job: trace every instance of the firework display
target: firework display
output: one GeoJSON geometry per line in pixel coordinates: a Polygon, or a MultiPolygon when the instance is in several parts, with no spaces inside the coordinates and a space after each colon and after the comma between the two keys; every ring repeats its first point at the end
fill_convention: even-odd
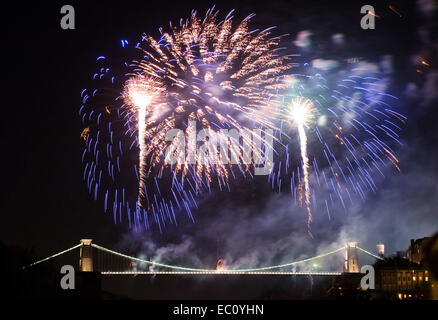
{"type": "Polygon", "coordinates": [[[400,171],[395,150],[400,143],[398,137],[407,119],[391,106],[398,98],[386,92],[389,82],[376,70],[362,69],[358,61],[344,66],[342,76],[325,76],[311,68],[302,73],[296,73],[292,58],[280,44],[283,36],[272,36],[272,28],[261,31],[249,29],[250,15],[233,28],[232,11],[220,22],[217,11],[211,8],[201,20],[193,10],[190,18],[175,26],[171,24],[169,33],[160,28],[160,40],[145,34],[134,47],[125,40],[121,42],[128,58],[114,68],[109,58],[99,56],[100,69],[94,74],[95,88],[82,90],[83,105],[79,111],[84,128],[81,136],[86,143],[82,156],[84,166],[84,179],[94,199],[103,198],[105,211],[112,210],[115,223],[126,219],[135,229],[155,223],[161,232],[167,223],[177,224],[178,212],[185,211],[194,222],[192,211],[203,193],[220,190],[230,191],[230,181],[238,177],[252,179],[261,158],[275,157],[267,167],[268,183],[279,192],[289,189],[292,194],[291,206],[297,204],[306,209],[308,231],[311,236],[312,209],[322,209],[331,218],[330,207],[339,202],[345,210],[358,199],[364,200],[367,192],[377,192],[376,175],[383,176],[382,167],[391,164],[400,171]]]}
{"type": "MultiPolygon", "coordinates": [[[[151,36],[144,35],[136,47],[136,56],[125,63],[122,70],[114,70],[107,65],[109,59],[102,57],[97,58],[102,66],[94,76],[97,83],[95,89],[85,89],[82,93],[83,103],[80,114],[84,127],[83,136],[86,146],[82,158],[84,165],[84,179],[95,198],[104,197],[105,210],[112,206],[115,221],[121,221],[124,211],[134,227],[142,225],[149,227],[151,217],[161,230],[167,221],[176,224],[176,211],[185,210],[192,220],[191,208],[197,206],[196,199],[199,195],[214,188],[229,190],[229,179],[237,176],[250,177],[257,158],[255,151],[262,157],[265,149],[260,148],[260,142],[270,146],[273,135],[257,133],[264,128],[275,129],[270,116],[277,109],[281,91],[287,87],[282,78],[291,67],[290,60],[279,46],[282,37],[271,37],[272,28],[261,31],[249,29],[250,15],[233,28],[232,11],[222,21],[218,21],[218,12],[211,8],[201,20],[193,11],[190,18],[176,27],[171,24],[171,34],[160,28],[161,38],[157,41],[151,36]],[[217,141],[221,141],[222,149],[218,151],[213,147],[217,141]],[[236,137],[226,131],[233,129],[240,134],[236,137]],[[174,135],[170,135],[173,129],[180,129],[174,135]],[[182,161],[167,161],[172,157],[182,161]]],[[[127,40],[122,40],[122,46],[128,46],[127,40]]]]}
{"type": "Polygon", "coordinates": [[[406,117],[394,110],[393,103],[399,99],[385,91],[389,85],[388,80],[384,78],[379,70],[371,69],[366,65],[357,62],[342,69],[344,75],[346,70],[349,77],[343,78],[336,75],[328,79],[312,68],[306,73],[290,75],[288,91],[284,96],[284,102],[277,122],[281,130],[282,145],[286,150],[277,160],[268,179],[274,189],[290,189],[295,203],[305,207],[308,213],[308,228],[310,234],[310,224],[312,220],[312,207],[326,212],[331,220],[330,208],[337,203],[345,210],[357,200],[364,200],[368,192],[377,193],[377,179],[384,176],[382,168],[392,164],[395,171],[400,171],[399,162],[395,150],[402,145],[399,138],[401,131],[406,123],[406,117]]]}
{"type": "Polygon", "coordinates": [[[150,300],[152,307],[141,311],[175,318],[235,316],[236,320],[253,314],[272,319],[278,314],[298,314],[292,301],[313,300],[438,300],[436,251],[438,247],[437,138],[438,74],[436,30],[438,7],[432,0],[358,2],[354,1],[223,1],[215,5],[202,1],[73,2],[67,4],[48,1],[32,6],[16,0],[6,6],[7,98],[3,171],[6,176],[0,249],[5,264],[3,293],[15,300],[43,299],[150,300]],[[290,300],[281,309],[263,301],[290,300]],[[180,302],[201,299],[203,303],[180,302]],[[242,305],[241,300],[259,301],[242,305]]]}

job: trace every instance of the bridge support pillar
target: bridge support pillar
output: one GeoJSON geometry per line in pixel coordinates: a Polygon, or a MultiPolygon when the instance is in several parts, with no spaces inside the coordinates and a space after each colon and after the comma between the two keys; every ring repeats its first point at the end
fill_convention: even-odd
{"type": "Polygon", "coordinates": [[[92,239],[81,239],[80,241],[82,245],[80,248],[80,250],[79,271],[84,272],[93,272],[93,264],[92,249],[91,242],[92,244],[92,239]]]}
{"type": "Polygon", "coordinates": [[[358,260],[357,247],[357,242],[347,242],[346,245],[346,254],[344,264],[344,272],[353,273],[359,273],[360,271],[358,260]]]}

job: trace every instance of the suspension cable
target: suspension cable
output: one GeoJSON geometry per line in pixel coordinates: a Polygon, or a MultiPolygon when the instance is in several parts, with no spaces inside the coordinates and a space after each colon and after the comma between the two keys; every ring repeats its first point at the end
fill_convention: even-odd
{"type": "MultiPolygon", "coordinates": [[[[216,272],[216,269],[205,269],[175,266],[138,258],[126,255],[100,246],[92,243],[91,246],[96,248],[119,256],[128,259],[152,265],[173,269],[189,271],[198,272],[216,272]]],[[[227,270],[227,272],[252,272],[273,269],[281,268],[290,266],[301,263],[307,262],[324,257],[329,255],[340,251],[346,248],[345,246],[335,250],[310,258],[279,265],[264,267],[257,268],[243,269],[227,270]]]]}
{"type": "Polygon", "coordinates": [[[361,248],[358,246],[356,246],[358,249],[371,256],[375,258],[381,260],[385,260],[382,257],[375,255],[371,253],[366,250],[361,248]]]}
{"type": "Polygon", "coordinates": [[[48,257],[35,262],[27,266],[25,266],[21,269],[23,270],[36,265],[40,263],[51,259],[66,253],[75,249],[83,245],[82,243],[79,244],[74,246],[70,248],[63,251],[57,253],[48,257]]]}

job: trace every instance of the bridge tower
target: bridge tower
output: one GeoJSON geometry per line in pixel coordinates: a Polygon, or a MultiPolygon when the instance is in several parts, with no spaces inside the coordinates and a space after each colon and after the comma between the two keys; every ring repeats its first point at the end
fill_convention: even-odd
{"type": "Polygon", "coordinates": [[[353,273],[359,273],[360,271],[358,260],[357,249],[357,242],[347,242],[346,245],[346,254],[344,264],[344,272],[353,273]]]}
{"type": "Polygon", "coordinates": [[[92,239],[81,239],[80,241],[82,245],[80,248],[80,250],[79,271],[86,272],[93,272],[93,264],[92,249],[91,242],[92,244],[92,239]]]}

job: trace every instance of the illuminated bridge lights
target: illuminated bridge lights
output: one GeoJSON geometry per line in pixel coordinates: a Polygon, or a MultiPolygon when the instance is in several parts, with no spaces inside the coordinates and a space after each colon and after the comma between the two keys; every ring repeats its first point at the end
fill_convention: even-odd
{"type": "Polygon", "coordinates": [[[218,272],[210,271],[212,272],[192,271],[105,271],[100,274],[107,275],[279,275],[302,276],[335,276],[342,274],[339,272],[252,272],[230,271],[224,271],[218,272]]]}

